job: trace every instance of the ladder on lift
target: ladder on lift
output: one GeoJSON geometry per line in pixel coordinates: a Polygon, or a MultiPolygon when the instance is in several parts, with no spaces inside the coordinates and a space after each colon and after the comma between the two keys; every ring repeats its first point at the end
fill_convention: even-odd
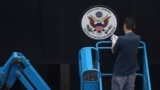
{"type": "MultiPolygon", "coordinates": [[[[79,69],[80,85],[80,90],[103,90],[102,85],[102,77],[105,76],[112,76],[112,73],[101,73],[100,66],[100,50],[111,50],[111,41],[101,41],[97,42],[95,47],[90,47],[92,46],[86,47],[84,47],[80,49],[78,58],[79,60],[79,69]],[[107,46],[108,45],[110,46],[107,46]]],[[[143,81],[142,89],[145,90],[151,90],[150,73],[149,75],[148,59],[147,54],[146,47],[145,43],[142,41],[140,41],[139,49],[143,50],[142,51],[142,59],[143,57],[142,66],[142,72],[140,73],[136,73],[136,76],[142,77],[142,83],[143,81]]]]}

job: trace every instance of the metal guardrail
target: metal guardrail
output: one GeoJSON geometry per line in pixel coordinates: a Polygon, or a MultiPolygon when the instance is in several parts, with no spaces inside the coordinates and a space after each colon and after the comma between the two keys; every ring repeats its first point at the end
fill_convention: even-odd
{"type": "MultiPolygon", "coordinates": [[[[106,50],[111,50],[111,41],[100,41],[98,42],[97,42],[95,47],[86,47],[82,48],[79,52],[79,70],[81,89],[79,90],[102,90],[102,76],[112,76],[112,73],[101,73],[100,68],[100,50],[101,50],[105,49],[104,50],[108,49],[106,50]],[[92,57],[93,50],[95,53],[95,57],[94,59],[95,59],[93,62],[93,55],[92,57]],[[94,62],[96,62],[96,69],[94,66],[94,62]],[[90,74],[90,78],[89,76],[90,74]],[[94,80],[93,78],[94,76],[94,80]],[[96,75],[98,76],[95,76],[96,75]]],[[[142,41],[140,41],[140,44],[138,48],[143,50],[143,68],[142,73],[138,73],[135,75],[142,77],[143,79],[143,90],[151,90],[151,86],[149,70],[148,61],[146,46],[144,42],[142,41]]]]}

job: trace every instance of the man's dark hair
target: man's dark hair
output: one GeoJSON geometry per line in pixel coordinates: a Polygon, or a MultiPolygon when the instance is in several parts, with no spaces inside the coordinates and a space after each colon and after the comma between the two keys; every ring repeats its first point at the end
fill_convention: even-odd
{"type": "Polygon", "coordinates": [[[132,17],[127,17],[126,19],[125,17],[124,24],[126,24],[126,27],[129,29],[134,30],[135,28],[135,19],[132,17]]]}

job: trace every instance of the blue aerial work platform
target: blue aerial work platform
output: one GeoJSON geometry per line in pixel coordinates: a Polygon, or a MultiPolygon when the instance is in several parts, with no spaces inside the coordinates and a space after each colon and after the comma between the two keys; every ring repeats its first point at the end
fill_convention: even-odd
{"type": "Polygon", "coordinates": [[[16,80],[19,80],[23,85],[26,89],[27,90],[52,90],[49,87],[44,81],[38,73],[33,67],[30,63],[29,61],[22,53],[18,52],[13,52],[9,59],[7,61],[4,65],[5,66],[0,67],[0,90],[2,90],[6,85],[7,89],[8,90],[15,84],[16,80]]]}
{"type": "MultiPolygon", "coordinates": [[[[103,90],[102,79],[102,77],[107,76],[112,76],[112,73],[102,73],[100,67],[101,63],[100,62],[100,51],[103,50],[111,50],[111,41],[100,41],[96,43],[95,47],[87,46],[89,47],[84,47],[80,49],[78,57],[79,61],[79,69],[80,85],[80,90],[103,90]]],[[[140,40],[139,49],[142,50],[142,58],[141,63],[142,61],[142,66],[141,71],[143,72],[138,72],[135,74],[139,77],[142,77],[142,90],[151,90],[151,86],[150,77],[148,61],[146,46],[144,42],[140,40]]]]}

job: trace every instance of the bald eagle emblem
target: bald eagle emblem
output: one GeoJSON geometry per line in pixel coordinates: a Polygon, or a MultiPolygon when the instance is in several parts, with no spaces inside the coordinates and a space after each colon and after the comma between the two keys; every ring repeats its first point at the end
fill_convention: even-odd
{"type": "Polygon", "coordinates": [[[94,6],[90,8],[84,13],[84,14],[82,18],[81,24],[83,32],[89,37],[92,39],[99,40],[103,40],[111,36],[115,31],[117,27],[117,18],[115,14],[116,13],[111,12],[114,11],[110,9],[112,8],[101,6],[94,6]]]}
{"type": "MultiPolygon", "coordinates": [[[[107,15],[102,18],[98,18],[94,17],[91,15],[92,16],[88,16],[89,21],[90,25],[95,29],[92,31],[95,31],[99,33],[103,32],[102,31],[106,32],[107,31],[103,28],[107,27],[107,26],[109,22],[109,20],[111,16],[109,16],[107,15]]],[[[88,28],[90,27],[88,26],[87,26],[88,28]]],[[[91,30],[90,29],[90,31],[91,31],[91,30]]]]}

